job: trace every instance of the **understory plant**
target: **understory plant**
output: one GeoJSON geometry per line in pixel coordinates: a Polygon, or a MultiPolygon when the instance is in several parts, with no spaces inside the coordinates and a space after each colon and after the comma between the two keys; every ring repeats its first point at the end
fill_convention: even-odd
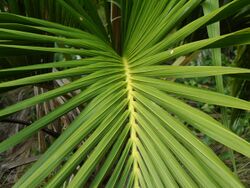
{"type": "Polygon", "coordinates": [[[186,0],[122,0],[118,1],[66,0],[31,0],[17,1],[7,0],[0,3],[0,57],[2,62],[0,72],[0,91],[4,92],[28,85],[46,87],[49,91],[22,101],[0,110],[0,117],[4,118],[21,110],[66,94],[75,91],[71,98],[65,103],[23,129],[19,132],[0,143],[0,153],[5,151],[29,138],[40,130],[77,107],[82,109],[78,116],[61,134],[40,158],[27,171],[19,180],[14,187],[18,188],[39,187],[41,184],[46,187],[139,187],[230,187],[235,188],[244,187],[239,179],[195,133],[197,131],[241,154],[250,157],[250,144],[232,132],[226,122],[216,120],[201,110],[186,103],[186,99],[223,107],[222,114],[226,107],[250,111],[250,102],[223,94],[223,74],[249,80],[250,69],[245,68],[223,67],[220,62],[221,53],[219,48],[235,45],[245,45],[250,43],[250,28],[246,28],[220,36],[219,25],[211,25],[236,14],[243,8],[249,4],[249,0],[233,0],[219,8],[218,1],[186,0]],[[212,49],[214,66],[185,66],[173,64],[175,60],[203,49],[212,49]],[[192,87],[176,82],[177,78],[211,77],[215,75],[217,83],[217,91],[192,87]],[[207,38],[198,40],[190,40],[189,36],[200,30],[208,32],[207,38]],[[71,82],[60,87],[54,87],[53,81],[66,78],[71,82]],[[187,19],[202,6],[204,10],[204,15],[193,19],[187,19]]]}

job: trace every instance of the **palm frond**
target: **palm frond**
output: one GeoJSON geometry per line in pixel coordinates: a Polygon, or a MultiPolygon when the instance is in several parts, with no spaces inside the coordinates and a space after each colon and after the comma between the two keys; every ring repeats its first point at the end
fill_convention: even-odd
{"type": "MultiPolygon", "coordinates": [[[[203,26],[219,21],[227,16],[235,14],[237,10],[249,4],[249,0],[235,0],[201,17],[181,28],[177,26],[204,2],[200,0],[122,1],[109,2],[103,1],[107,16],[114,5],[120,7],[121,21],[119,30],[113,31],[106,27],[99,15],[97,2],[86,0],[59,0],[55,1],[43,0],[37,7],[41,14],[34,16],[34,12],[27,12],[27,16],[22,16],[16,4],[7,3],[16,14],[0,12],[0,57],[7,58],[23,55],[28,57],[37,53],[42,55],[59,54],[65,57],[59,61],[53,60],[43,63],[39,61],[23,66],[14,65],[0,70],[1,77],[0,91],[28,85],[36,85],[59,79],[69,78],[70,82],[62,87],[54,87],[47,92],[0,110],[0,117],[2,118],[29,107],[55,98],[77,90],[81,91],[56,109],[33,123],[16,134],[0,143],[0,153],[24,141],[41,129],[78,106],[82,107],[81,113],[40,158],[20,179],[14,187],[22,188],[39,186],[44,181],[47,187],[58,187],[66,184],[69,187],[98,187],[102,185],[109,187],[242,187],[242,183],[211,149],[198,138],[192,130],[197,130],[226,146],[250,158],[250,144],[226,128],[221,123],[199,109],[192,107],[179,97],[210,104],[250,111],[250,102],[209,90],[196,88],[172,81],[167,78],[185,78],[230,75],[250,75],[250,69],[216,66],[174,66],[165,64],[176,58],[207,48],[219,48],[231,45],[250,44],[250,27],[220,36],[209,36],[212,38],[185,43],[185,38],[203,26]],[[118,42],[113,36],[113,32],[120,36],[118,42]],[[119,49],[113,48],[114,43],[120,45],[119,49]],[[12,75],[23,73],[17,78],[12,75]],[[52,12],[54,6],[56,11],[52,12]],[[57,68],[56,72],[51,70],[57,68]]],[[[23,1],[27,10],[31,11],[32,0],[23,1]]],[[[110,25],[115,24],[107,18],[110,25]]]]}

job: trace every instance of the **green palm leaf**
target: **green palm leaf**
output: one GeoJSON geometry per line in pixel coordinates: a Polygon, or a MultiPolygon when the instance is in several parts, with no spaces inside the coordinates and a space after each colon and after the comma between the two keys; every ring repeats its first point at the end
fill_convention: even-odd
{"type": "Polygon", "coordinates": [[[215,187],[244,187],[240,181],[209,147],[202,142],[191,130],[196,129],[224,145],[250,158],[250,143],[236,135],[206,113],[185,103],[181,97],[210,104],[250,111],[250,102],[209,90],[192,87],[169,80],[169,78],[186,78],[216,76],[222,79],[222,75],[249,77],[250,69],[215,66],[178,66],[166,65],[167,62],[184,55],[207,48],[216,48],[250,43],[250,27],[232,33],[187,43],[185,39],[201,27],[219,21],[227,16],[237,13],[238,9],[249,4],[249,0],[235,0],[207,14],[180,28],[180,23],[202,4],[202,0],[189,0],[115,1],[111,3],[103,1],[104,5],[99,5],[90,0],[58,0],[54,1],[44,0],[36,6],[41,14],[36,14],[29,9],[33,1],[25,0],[23,11],[14,1],[8,3],[13,13],[0,13],[0,57],[9,59],[21,55],[27,57],[38,53],[42,57],[59,53],[64,59],[39,63],[40,61],[31,62],[27,65],[13,63],[7,68],[0,69],[0,92],[22,86],[44,84],[59,79],[68,78],[70,82],[62,87],[55,87],[47,92],[0,110],[0,119],[21,110],[66,94],[78,90],[77,94],[56,109],[9,138],[0,143],[0,152],[5,151],[32,136],[38,131],[78,106],[82,107],[81,113],[28,171],[20,179],[14,186],[20,188],[37,187],[44,183],[46,187],[59,187],[63,185],[70,187],[215,187]],[[106,20],[99,16],[100,6],[105,10],[106,20]],[[119,19],[118,28],[115,24],[115,19],[119,19]],[[112,48],[118,45],[121,52],[112,48]],[[119,39],[114,37],[114,33],[120,35],[119,39]],[[107,16],[117,14],[116,18],[107,16]],[[45,8],[47,12],[42,15],[45,8]],[[56,11],[52,11],[54,6],[56,11]],[[17,78],[16,73],[20,74],[17,78]]]}

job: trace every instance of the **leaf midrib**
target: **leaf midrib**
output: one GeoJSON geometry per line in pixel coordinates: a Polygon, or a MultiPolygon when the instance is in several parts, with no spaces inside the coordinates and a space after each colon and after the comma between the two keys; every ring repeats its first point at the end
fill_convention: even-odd
{"type": "Polygon", "coordinates": [[[139,185],[138,176],[139,172],[138,161],[138,157],[139,153],[138,153],[136,141],[137,139],[136,127],[137,125],[135,117],[135,103],[133,94],[132,79],[131,71],[129,65],[129,63],[126,57],[122,57],[122,62],[124,66],[125,73],[126,79],[126,85],[127,93],[128,105],[129,115],[130,133],[130,139],[132,142],[132,150],[131,152],[133,160],[133,168],[132,172],[134,175],[135,184],[134,182],[135,187],[138,187],[139,185]]]}

